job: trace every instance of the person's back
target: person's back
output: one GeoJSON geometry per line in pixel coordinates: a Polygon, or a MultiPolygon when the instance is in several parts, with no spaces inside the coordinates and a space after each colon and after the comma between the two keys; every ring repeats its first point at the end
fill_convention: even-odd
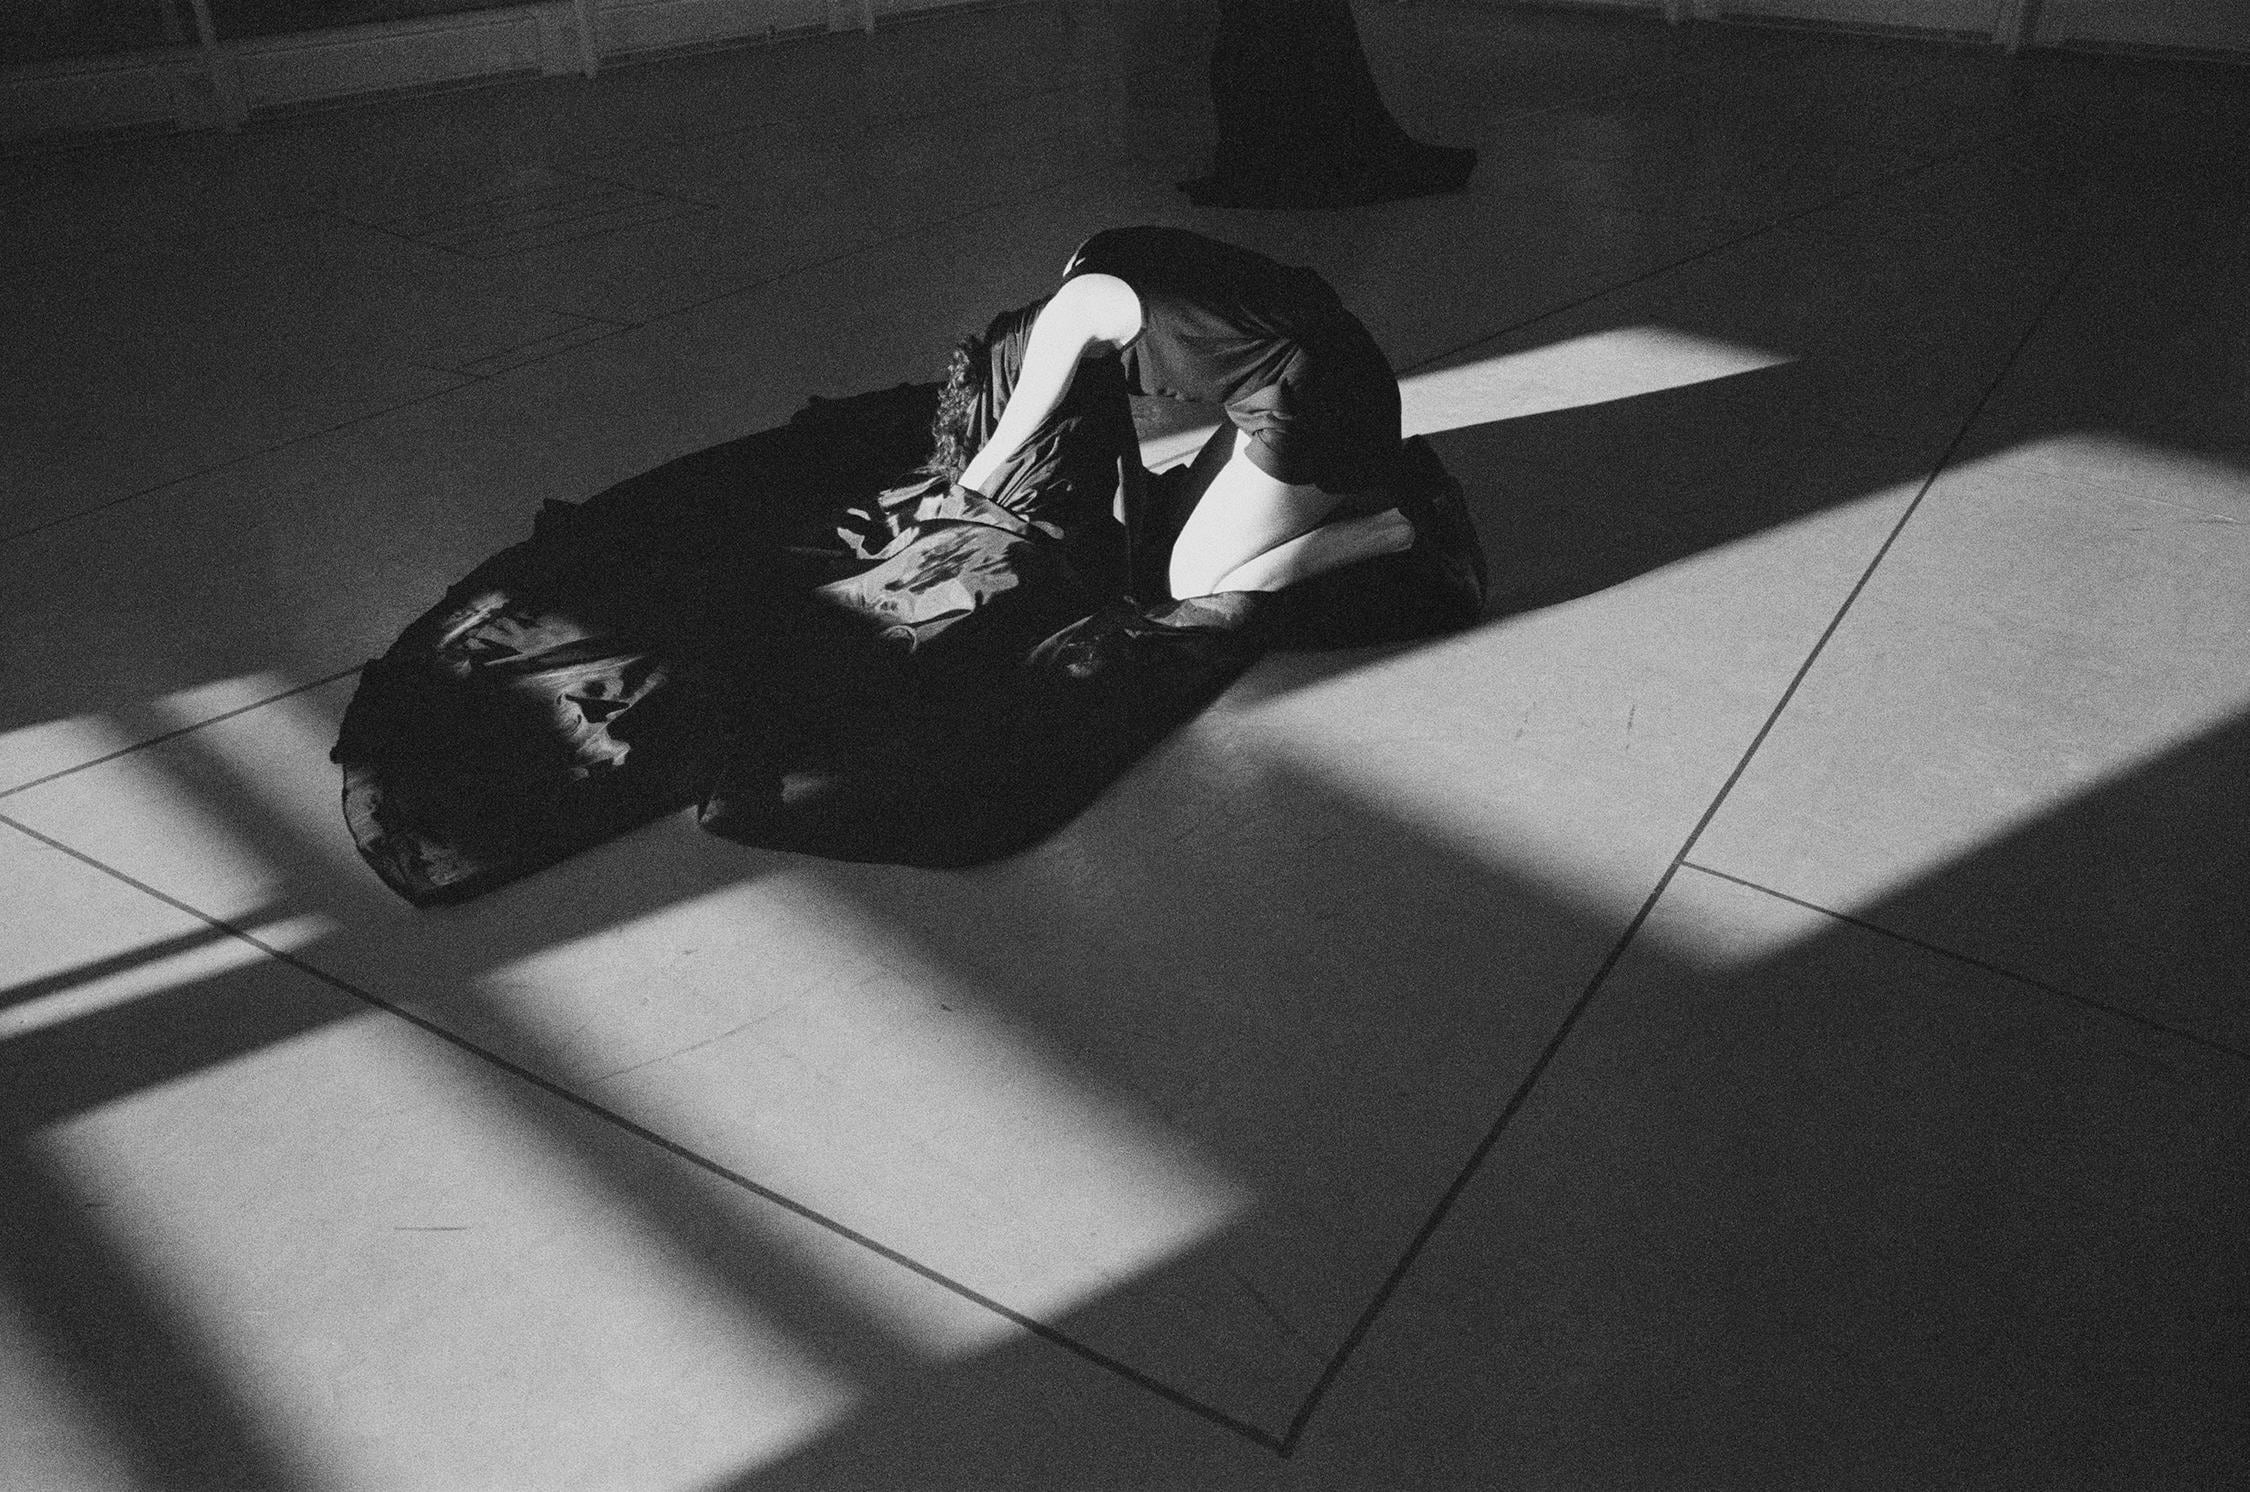
{"type": "Polygon", "coordinates": [[[1142,333],[1119,352],[1128,385],[1139,394],[1226,405],[1286,379],[1306,348],[1336,341],[1357,326],[1326,281],[1310,269],[1286,265],[1254,251],[1185,230],[1142,225],[1096,233],[1081,246],[1064,275],[1109,274],[1128,283],[1141,302],[1142,333]]]}

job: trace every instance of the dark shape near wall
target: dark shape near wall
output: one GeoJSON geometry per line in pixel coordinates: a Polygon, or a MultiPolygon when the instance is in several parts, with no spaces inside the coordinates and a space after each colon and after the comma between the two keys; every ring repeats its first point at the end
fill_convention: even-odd
{"type": "Polygon", "coordinates": [[[1179,185],[1198,205],[1255,208],[1334,208],[1454,192],[1463,189],[1477,161],[1474,149],[1418,143],[1403,130],[1385,107],[1363,51],[1348,0],[1222,0],[1210,74],[1218,137],[1211,175],[1179,185]]]}

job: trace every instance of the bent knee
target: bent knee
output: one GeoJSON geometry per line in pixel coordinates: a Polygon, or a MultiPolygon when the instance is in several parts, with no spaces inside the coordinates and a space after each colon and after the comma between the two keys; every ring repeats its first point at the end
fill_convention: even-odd
{"type": "Polygon", "coordinates": [[[1220,581],[1232,566],[1218,563],[1207,557],[1183,554],[1176,549],[1169,562],[1167,576],[1168,587],[1175,600],[1214,593],[1220,581]]]}

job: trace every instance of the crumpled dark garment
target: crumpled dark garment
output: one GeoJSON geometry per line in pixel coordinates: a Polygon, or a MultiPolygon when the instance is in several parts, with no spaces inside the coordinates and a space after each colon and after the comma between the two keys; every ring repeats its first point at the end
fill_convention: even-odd
{"type": "MultiPolygon", "coordinates": [[[[344,815],[365,860],[399,894],[422,906],[468,899],[682,807],[699,804],[704,826],[745,842],[853,858],[959,865],[1022,846],[1074,811],[1022,781],[999,781],[1000,763],[1040,760],[1068,703],[1029,707],[1021,664],[1046,636],[1120,594],[1125,583],[1123,531],[1103,511],[1064,534],[1020,516],[1009,499],[1036,484],[1140,476],[1129,406],[1119,388],[1088,379],[1051,419],[1039,458],[1009,473],[996,498],[953,492],[911,470],[928,455],[935,387],[909,385],[841,401],[816,400],[787,425],[682,458],[577,504],[547,503],[530,538],[478,566],[364,671],[332,755],[344,768],[344,815]],[[847,515],[896,509],[905,498],[916,509],[871,566],[849,544],[847,515]]],[[[1080,801],[1100,788],[1079,763],[1080,801]]]]}
{"type": "MultiPolygon", "coordinates": [[[[927,456],[935,386],[913,385],[808,406],[786,425],[678,459],[577,504],[547,503],[529,539],[479,565],[364,669],[337,741],[345,818],[363,857],[387,885],[418,906],[466,900],[691,805],[704,828],[747,845],[926,867],[974,865],[1028,848],[1070,821],[1139,757],[1236,679],[1273,640],[1273,629],[1151,631],[1133,666],[1091,676],[1049,665],[1051,642],[1106,610],[1131,615],[1129,554],[1155,573],[1183,514],[1167,484],[1145,482],[1122,390],[1087,379],[1056,412],[1057,436],[985,498],[913,472],[927,456]],[[1058,475],[1085,486],[1109,470],[1138,540],[1086,502],[1069,532],[1024,517],[1021,491],[1058,475]],[[850,513],[908,512],[871,564],[851,542],[850,513]]],[[[1407,561],[1332,578],[1324,606],[1381,624],[1387,591],[1428,589],[1427,576],[1407,561]]],[[[1327,643],[1377,641],[1382,626],[1362,637],[1331,625],[1327,643]]],[[[1423,617],[1434,632],[1466,618],[1423,617]]]]}
{"type": "Polygon", "coordinates": [[[344,768],[344,813],[363,856],[392,889],[420,904],[468,898],[695,801],[744,742],[785,753],[809,732],[866,728],[860,714],[897,688],[898,663],[810,597],[813,586],[854,561],[821,526],[830,510],[889,481],[923,434],[931,391],[904,386],[860,400],[815,403],[787,426],[683,458],[578,504],[545,504],[530,538],[478,566],[364,670],[332,755],[344,768]]]}

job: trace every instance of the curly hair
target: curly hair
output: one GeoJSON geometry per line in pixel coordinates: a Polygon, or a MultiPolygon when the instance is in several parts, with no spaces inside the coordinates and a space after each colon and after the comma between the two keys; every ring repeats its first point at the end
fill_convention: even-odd
{"type": "Polygon", "coordinates": [[[974,426],[990,376],[990,344],[984,336],[972,333],[953,348],[931,428],[934,449],[925,470],[950,480],[957,479],[983,442],[974,426]]]}

